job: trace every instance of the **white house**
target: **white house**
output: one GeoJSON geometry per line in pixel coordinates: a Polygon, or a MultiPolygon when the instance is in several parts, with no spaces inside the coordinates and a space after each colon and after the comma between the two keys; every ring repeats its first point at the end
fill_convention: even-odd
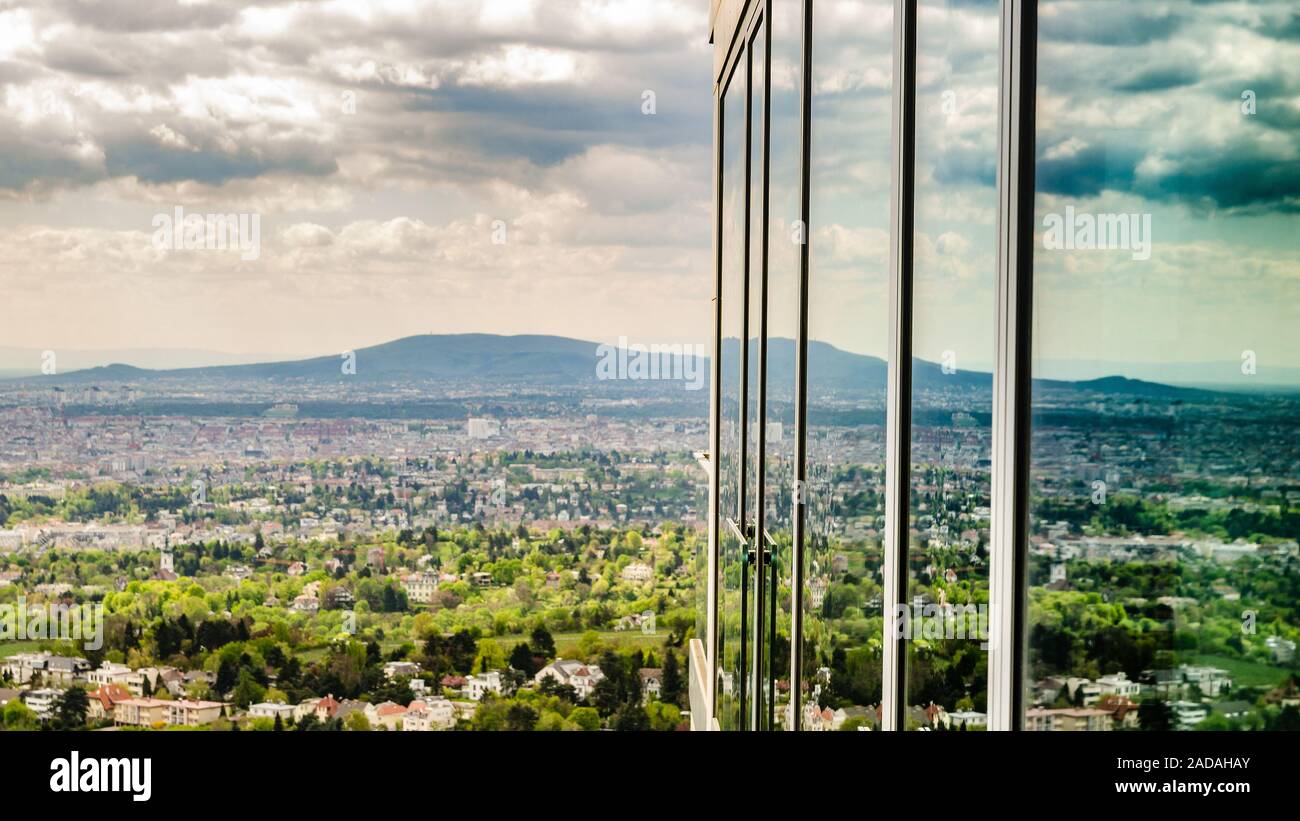
{"type": "Polygon", "coordinates": [[[1117,695],[1136,699],[1140,694],[1142,685],[1128,679],[1125,673],[1119,672],[1101,677],[1095,680],[1101,695],[1117,695]]]}
{"type": "Polygon", "coordinates": [[[291,608],[296,611],[306,613],[315,613],[319,611],[320,607],[319,599],[314,596],[304,594],[294,598],[291,608]]]}
{"type": "Polygon", "coordinates": [[[402,576],[401,581],[408,598],[412,603],[428,604],[432,602],[438,590],[438,575],[430,570],[402,576]]]}
{"type": "Polygon", "coordinates": [[[1296,647],[1296,642],[1277,636],[1270,636],[1265,639],[1265,644],[1272,655],[1274,662],[1282,664],[1288,663],[1295,657],[1296,647]]]}
{"type": "Polygon", "coordinates": [[[104,661],[98,669],[90,671],[87,675],[87,681],[91,688],[96,688],[107,685],[116,685],[127,687],[134,674],[132,668],[126,664],[104,661]]]}
{"type": "Polygon", "coordinates": [[[966,710],[960,710],[949,713],[950,726],[956,728],[964,725],[966,728],[983,727],[987,727],[987,714],[981,712],[966,710]]]}
{"type": "Polygon", "coordinates": [[[559,684],[572,687],[580,698],[585,698],[590,695],[597,683],[605,678],[598,665],[589,665],[576,660],[566,659],[558,659],[538,672],[533,680],[540,686],[547,677],[559,684]]]}
{"type": "Polygon", "coordinates": [[[1171,704],[1174,714],[1176,725],[1179,730],[1188,730],[1208,718],[1209,711],[1206,705],[1188,701],[1176,701],[1171,704]]]}
{"type": "Polygon", "coordinates": [[[402,731],[425,731],[446,730],[454,726],[456,719],[456,710],[452,702],[444,698],[413,701],[403,717],[402,724],[402,731]]]}
{"type": "Polygon", "coordinates": [[[466,680],[465,692],[468,697],[474,701],[480,701],[486,693],[491,692],[500,695],[502,687],[500,673],[495,671],[471,676],[466,680]]]}
{"type": "Polygon", "coordinates": [[[410,678],[417,675],[421,672],[421,668],[419,664],[407,661],[393,661],[385,664],[383,670],[386,679],[390,681],[402,677],[410,678]]]}
{"type": "Polygon", "coordinates": [[[248,712],[250,718],[256,719],[261,718],[273,719],[278,715],[284,723],[296,718],[297,708],[293,705],[278,703],[268,702],[251,705],[248,712]]]}
{"type": "Polygon", "coordinates": [[[654,569],[649,565],[642,562],[632,562],[625,567],[621,573],[621,578],[625,581],[640,583],[653,580],[654,576],[654,569]]]}
{"type": "Polygon", "coordinates": [[[1181,665],[1180,671],[1187,682],[1195,684],[1203,695],[1212,698],[1219,696],[1222,692],[1231,688],[1232,681],[1227,671],[1219,668],[1200,666],[1181,665]]]}
{"type": "Polygon", "coordinates": [[[652,700],[659,700],[662,687],[662,668],[640,668],[639,673],[641,681],[642,699],[644,703],[652,700]]]}
{"type": "Polygon", "coordinates": [[[36,717],[41,720],[45,720],[49,718],[62,691],[51,689],[37,689],[29,691],[25,694],[24,701],[27,707],[32,710],[36,717]]]}

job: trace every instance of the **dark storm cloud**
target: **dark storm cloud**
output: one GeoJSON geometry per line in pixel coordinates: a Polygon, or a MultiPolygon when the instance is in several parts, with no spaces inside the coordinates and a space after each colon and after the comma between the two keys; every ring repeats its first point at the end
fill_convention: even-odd
{"type": "Polygon", "coordinates": [[[1300,133],[1300,107],[1287,101],[1272,99],[1266,99],[1262,105],[1257,98],[1257,112],[1254,116],[1258,122],[1265,126],[1286,134],[1296,135],[1300,133]]]}
{"type": "Polygon", "coordinates": [[[10,162],[0,187],[15,190],[85,184],[88,175],[135,177],[149,183],[193,181],[213,184],[265,175],[301,174],[313,177],[338,173],[351,158],[375,170],[364,184],[382,184],[382,179],[487,182],[503,173],[522,180],[604,144],[646,152],[708,146],[711,140],[707,50],[678,35],[689,15],[667,3],[636,15],[597,4],[511,5],[452,0],[414,9],[385,4],[348,8],[326,3],[242,2],[188,4],[174,0],[104,3],[89,0],[13,3],[30,15],[37,37],[10,63],[0,63],[0,83],[22,83],[26,97],[51,98],[65,115],[56,123],[0,112],[0,129],[62,128],[59,142],[81,142],[100,161],[83,165],[53,157],[46,163],[10,162]],[[356,116],[341,117],[340,98],[347,92],[357,96],[356,116]],[[645,89],[656,94],[656,113],[648,117],[640,110],[645,89]],[[165,126],[192,144],[168,142],[155,132],[165,126]]]}
{"type": "Polygon", "coordinates": [[[1051,146],[1039,146],[1035,175],[1036,187],[1040,192],[1072,197],[1095,197],[1106,190],[1128,191],[1133,184],[1134,170],[1142,155],[1136,146],[1118,150],[1104,146],[1093,145],[1063,156],[1052,156],[1051,146]]]}
{"type": "Polygon", "coordinates": [[[938,156],[934,173],[935,181],[943,185],[976,185],[990,187],[995,186],[997,177],[996,155],[981,147],[951,148],[938,156]]]}
{"type": "Polygon", "coordinates": [[[1105,191],[1134,193],[1154,202],[1180,203],[1198,210],[1241,209],[1255,211],[1295,212],[1300,191],[1300,160],[1264,153],[1253,139],[1241,139],[1227,151],[1206,147],[1164,158],[1165,165],[1160,172],[1138,173],[1143,159],[1161,148],[1158,141],[1090,146],[1068,156],[1047,157],[1051,150],[1040,149],[1036,172],[1036,188],[1040,192],[1076,198],[1100,196],[1105,191]]]}
{"type": "Polygon", "coordinates": [[[1190,65],[1170,65],[1166,66],[1150,67],[1136,72],[1112,86],[1117,90],[1136,93],[1167,90],[1196,84],[1199,79],[1199,73],[1195,67],[1190,65]]]}
{"type": "Polygon", "coordinates": [[[1086,44],[1119,46],[1136,45],[1169,39],[1181,29],[1186,21],[1182,15],[1166,11],[1139,10],[1141,5],[1130,3],[1097,2],[1070,4],[1074,7],[1066,14],[1039,14],[1039,40],[1086,44]]]}
{"type": "Polygon", "coordinates": [[[35,180],[71,181],[80,184],[88,184],[102,177],[102,171],[77,154],[75,144],[58,142],[47,135],[36,133],[0,133],[0,189],[19,190],[27,187],[35,180]]]}
{"type": "Polygon", "coordinates": [[[1291,10],[1280,15],[1267,17],[1256,29],[1259,34],[1273,39],[1284,40],[1300,40],[1300,10],[1291,10]]]}
{"type": "Polygon", "coordinates": [[[1215,152],[1182,158],[1176,171],[1153,180],[1141,180],[1136,187],[1137,192],[1152,200],[1179,200],[1193,206],[1202,205],[1217,209],[1263,210],[1300,213],[1300,159],[1281,158],[1265,155],[1257,149],[1242,147],[1230,154],[1215,152]]]}
{"type": "Polygon", "coordinates": [[[337,163],[323,147],[300,140],[260,146],[256,150],[244,148],[232,153],[210,148],[202,148],[196,151],[174,149],[160,146],[156,140],[137,137],[130,137],[120,140],[109,140],[105,146],[105,166],[110,177],[134,176],[147,183],[167,183],[190,180],[211,184],[221,184],[234,179],[248,179],[270,174],[289,174],[311,176],[322,176],[337,172],[337,163]]]}
{"type": "Polygon", "coordinates": [[[450,124],[445,131],[462,145],[476,145],[486,153],[507,157],[525,157],[540,165],[550,165],[586,151],[592,144],[612,144],[644,148],[680,145],[703,145],[711,141],[709,97],[702,95],[655,91],[656,114],[642,114],[642,94],[645,89],[629,84],[620,89],[582,89],[571,86],[513,89],[451,86],[411,95],[406,104],[408,110],[441,112],[450,124]],[[504,121],[513,124],[508,130],[501,127],[504,121]]]}

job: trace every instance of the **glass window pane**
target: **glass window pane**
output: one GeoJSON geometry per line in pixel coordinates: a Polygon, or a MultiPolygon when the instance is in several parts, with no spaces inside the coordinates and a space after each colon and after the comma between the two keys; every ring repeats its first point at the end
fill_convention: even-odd
{"type": "MultiPolygon", "coordinates": [[[[813,5],[811,187],[809,297],[805,568],[802,690],[805,704],[799,720],[802,729],[849,729],[875,726],[881,691],[883,489],[888,293],[892,4],[886,0],[853,1],[813,5]]],[[[794,717],[787,710],[784,720],[789,727],[794,717]]]]}
{"type": "Polygon", "coordinates": [[[770,651],[770,686],[773,696],[770,727],[780,730],[782,711],[788,702],[790,647],[790,557],[794,471],[795,341],[798,331],[800,244],[804,233],[800,224],[800,97],[802,81],[802,3],[798,0],[773,0],[772,11],[770,103],[768,255],[766,425],[766,475],[764,524],[774,540],[773,559],[776,570],[776,628],[770,651]]]}
{"type": "Polygon", "coordinates": [[[717,666],[718,670],[716,717],[722,730],[738,728],[738,697],[740,609],[740,545],[731,525],[740,515],[739,481],[741,452],[740,341],[745,335],[744,271],[745,265],[744,231],[746,171],[745,155],[746,73],[743,55],[723,95],[722,154],[722,200],[721,261],[722,268],[719,424],[719,452],[717,458],[719,501],[717,530],[719,550],[717,666]]]}
{"type": "MultiPolygon", "coordinates": [[[[764,421],[759,402],[761,395],[759,382],[760,350],[762,343],[764,282],[763,215],[763,119],[765,84],[763,58],[766,37],[763,23],[755,27],[750,43],[751,125],[749,227],[750,249],[746,300],[748,304],[746,417],[748,436],[746,450],[746,497],[741,501],[746,524],[760,525],[763,471],[759,469],[764,444],[760,439],[764,421]]],[[[755,564],[746,566],[748,576],[744,596],[746,639],[745,669],[749,677],[744,699],[746,726],[754,726],[754,716],[762,713],[762,698],[766,691],[763,669],[754,670],[755,646],[763,644],[762,616],[753,609],[759,605],[755,564]]],[[[751,539],[751,552],[763,542],[756,526],[751,539]]]]}
{"type": "Polygon", "coordinates": [[[1042,3],[1038,71],[1032,466],[1026,726],[1035,730],[1279,728],[1289,721],[1281,701],[1295,670],[1300,523],[1300,441],[1295,430],[1300,414],[1300,254],[1297,249],[1300,136],[1294,90],[1300,82],[1300,55],[1289,4],[1258,2],[1162,5],[1158,13],[1139,3],[1042,3]]]}
{"type": "Polygon", "coordinates": [[[913,308],[912,419],[908,604],[898,623],[905,637],[908,699],[906,729],[980,729],[987,725],[988,557],[992,378],[996,273],[996,177],[999,62],[999,12],[997,4],[973,4],[951,0],[923,0],[918,4],[913,308]]]}

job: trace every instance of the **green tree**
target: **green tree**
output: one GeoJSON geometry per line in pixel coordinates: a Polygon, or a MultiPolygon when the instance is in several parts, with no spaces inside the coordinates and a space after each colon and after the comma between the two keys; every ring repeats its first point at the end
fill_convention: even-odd
{"type": "Polygon", "coordinates": [[[625,732],[639,732],[651,730],[650,721],[646,711],[640,704],[629,703],[622,706],[615,715],[612,726],[616,731],[625,732]]]}
{"type": "Polygon", "coordinates": [[[506,714],[506,729],[513,731],[532,731],[537,723],[538,715],[536,711],[524,704],[514,703],[509,708],[506,714]]]}
{"type": "Polygon", "coordinates": [[[677,658],[677,654],[670,648],[665,648],[665,657],[663,665],[660,696],[662,701],[680,707],[684,705],[685,688],[677,658]]]}
{"type": "Polygon", "coordinates": [[[239,674],[239,678],[233,694],[233,702],[241,708],[246,708],[255,703],[261,702],[265,696],[266,688],[259,684],[256,680],[249,669],[243,668],[239,674]]]}
{"type": "Polygon", "coordinates": [[[53,723],[59,729],[77,729],[85,726],[89,703],[89,699],[86,692],[82,687],[74,686],[65,691],[57,700],[54,708],[53,723]]]}
{"type": "Polygon", "coordinates": [[[539,625],[531,632],[529,645],[533,653],[548,661],[556,659],[556,646],[552,635],[543,625],[539,625]]]}
{"type": "Polygon", "coordinates": [[[1162,700],[1156,699],[1150,699],[1142,702],[1138,709],[1138,721],[1142,730],[1151,731],[1168,731],[1174,729],[1174,716],[1172,708],[1162,700]]]}
{"type": "Polygon", "coordinates": [[[601,727],[601,721],[600,716],[596,709],[589,707],[576,707],[569,715],[568,720],[585,731],[598,731],[601,727]]]}
{"type": "Polygon", "coordinates": [[[3,726],[8,730],[31,730],[39,728],[40,722],[33,711],[19,699],[15,698],[7,703],[3,710],[3,726]]]}
{"type": "Polygon", "coordinates": [[[521,672],[530,679],[534,677],[539,669],[534,655],[528,644],[521,642],[515,645],[509,658],[509,666],[521,672]]]}
{"type": "Polygon", "coordinates": [[[358,710],[347,715],[346,722],[346,728],[350,731],[369,731],[371,728],[369,720],[363,711],[358,710]]]}

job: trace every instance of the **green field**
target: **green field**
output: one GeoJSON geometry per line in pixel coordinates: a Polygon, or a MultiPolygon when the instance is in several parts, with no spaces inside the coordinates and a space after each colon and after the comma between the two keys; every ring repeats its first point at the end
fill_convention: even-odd
{"type": "Polygon", "coordinates": [[[1185,659],[1185,663],[1195,665],[1217,667],[1228,671],[1232,677],[1235,686],[1276,687],[1283,683],[1290,674],[1289,670],[1256,662],[1229,657],[1210,655],[1196,655],[1185,659]]]}
{"type": "Polygon", "coordinates": [[[0,643],[0,658],[4,658],[21,653],[40,651],[40,642],[34,641],[4,641],[0,643]]]}

